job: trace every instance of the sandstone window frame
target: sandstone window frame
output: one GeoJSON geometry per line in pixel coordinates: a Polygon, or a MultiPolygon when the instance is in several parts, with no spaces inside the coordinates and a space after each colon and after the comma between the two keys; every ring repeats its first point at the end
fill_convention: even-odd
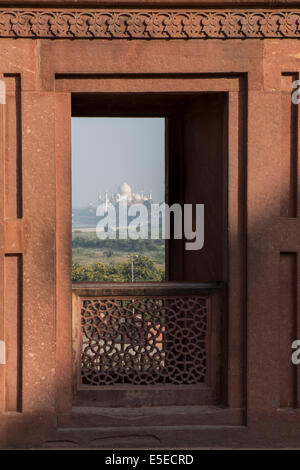
{"type": "MultiPolygon", "coordinates": [[[[228,147],[232,149],[228,156],[234,162],[229,177],[228,184],[232,184],[236,189],[234,194],[229,194],[228,205],[228,222],[236,234],[241,232],[244,221],[236,211],[243,204],[244,193],[240,185],[243,177],[245,152],[243,141],[245,137],[243,127],[241,128],[242,117],[244,110],[246,97],[243,76],[209,76],[194,75],[167,77],[158,75],[149,77],[141,75],[131,76],[108,76],[56,74],[55,86],[56,90],[56,107],[57,113],[56,140],[58,172],[67,174],[66,183],[70,182],[70,142],[66,135],[66,125],[71,115],[71,93],[105,93],[106,88],[115,93],[136,91],[140,89],[154,92],[167,87],[167,92],[189,92],[193,91],[226,93],[228,97],[228,107],[229,137],[228,147]],[[59,125],[63,122],[64,126],[59,125]]],[[[228,307],[226,315],[230,315],[233,322],[230,337],[240,330],[243,321],[239,313],[244,301],[242,292],[238,300],[231,294],[243,281],[243,268],[240,264],[245,242],[241,236],[238,243],[233,246],[229,238],[229,261],[228,270],[229,278],[228,307]]],[[[229,370],[228,365],[233,361],[241,366],[245,358],[242,353],[237,357],[233,358],[234,353],[229,344],[230,339],[225,331],[222,336],[223,346],[227,352],[227,360],[225,369],[222,373],[223,379],[221,404],[236,404],[235,408],[242,409],[243,403],[243,368],[237,366],[236,371],[229,370]]],[[[61,256],[67,259],[70,267],[70,242],[70,234],[65,222],[71,206],[57,207],[57,260],[60,267],[61,256]],[[65,237],[59,237],[62,228],[65,237]]],[[[63,282],[57,285],[58,292],[57,301],[66,311],[66,307],[71,305],[70,291],[71,285],[66,266],[56,274],[63,282]]],[[[70,350],[68,355],[63,361],[57,352],[57,368],[63,373],[71,374],[70,367],[72,363],[72,354],[70,350]]],[[[63,340],[60,344],[60,336],[68,337],[71,341],[70,328],[67,333],[61,333],[61,327],[66,319],[66,314],[57,318],[58,350],[63,349],[63,340]]],[[[69,404],[73,403],[71,390],[58,391],[58,408],[65,409],[66,403],[64,399],[68,397],[69,404]]],[[[67,184],[57,186],[58,197],[67,199],[71,196],[66,191],[67,184]]],[[[66,322],[71,326],[69,317],[66,322]]],[[[239,415],[240,423],[243,415],[239,415]]]]}
{"type": "MultiPolygon", "coordinates": [[[[81,359],[82,349],[81,318],[80,311],[85,302],[102,296],[103,291],[112,290],[108,298],[126,299],[126,290],[136,296],[141,283],[136,281],[134,290],[131,283],[81,282],[72,284],[72,291],[78,298],[73,304],[73,335],[78,338],[74,355],[77,359],[74,369],[74,402],[83,405],[95,400],[107,407],[107,403],[128,406],[145,403],[154,406],[164,403],[168,404],[211,405],[221,402],[222,376],[222,361],[224,366],[226,351],[221,352],[220,337],[221,323],[226,324],[220,313],[223,294],[214,291],[221,290],[226,281],[225,260],[227,251],[226,244],[227,193],[225,176],[227,161],[227,97],[222,93],[133,93],[90,93],[71,93],[72,117],[161,117],[166,119],[166,148],[165,152],[166,200],[169,204],[189,202],[198,203],[202,193],[205,201],[208,218],[207,240],[203,251],[185,251],[185,240],[169,240],[167,246],[166,261],[166,270],[167,278],[165,282],[144,282],[144,293],[154,295],[154,299],[167,299],[170,282],[175,282],[173,289],[180,298],[182,291],[207,298],[207,330],[205,344],[206,360],[199,359],[198,365],[206,369],[205,382],[198,384],[150,384],[118,384],[111,385],[110,373],[107,377],[108,383],[100,386],[83,384],[81,380],[81,359]],[[187,281],[194,282],[190,291],[187,286],[187,281]],[[206,166],[211,169],[203,176],[201,171],[205,173],[206,166]],[[215,219],[209,221],[210,211],[215,219]],[[125,291],[125,297],[119,294],[120,290],[125,291]],[[162,292],[157,296],[156,287],[162,292]]],[[[143,353],[141,361],[146,361],[151,358],[143,353]]],[[[172,357],[179,357],[173,346],[172,357]]],[[[168,354],[168,347],[163,346],[164,354],[168,354]]],[[[104,359],[104,355],[99,357],[100,364],[104,359]]],[[[170,348],[173,341],[168,341],[170,348]]],[[[196,380],[192,373],[191,379],[196,380]]]]}

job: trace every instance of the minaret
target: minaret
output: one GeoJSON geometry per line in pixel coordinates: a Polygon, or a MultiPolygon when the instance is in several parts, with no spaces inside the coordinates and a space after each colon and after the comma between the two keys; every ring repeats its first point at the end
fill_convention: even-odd
{"type": "Polygon", "coordinates": [[[108,210],[108,206],[109,202],[108,193],[109,192],[105,191],[105,209],[106,213],[108,210]]]}

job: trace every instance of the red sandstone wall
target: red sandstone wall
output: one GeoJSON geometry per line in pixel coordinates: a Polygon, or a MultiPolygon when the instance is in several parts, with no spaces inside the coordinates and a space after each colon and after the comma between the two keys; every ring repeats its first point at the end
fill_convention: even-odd
{"type": "MultiPolygon", "coordinates": [[[[7,365],[0,365],[0,446],[44,445],[48,442],[78,439],[87,446],[92,441],[88,430],[83,436],[57,432],[55,416],[70,412],[72,403],[70,252],[69,212],[70,208],[70,159],[69,122],[71,110],[70,92],[120,92],[221,91],[228,94],[229,143],[228,194],[229,254],[227,409],[204,416],[198,413],[198,432],[175,426],[172,431],[159,428],[152,446],[172,446],[178,442],[196,446],[299,445],[300,368],[290,365],[291,340],[300,339],[299,302],[299,252],[300,248],[299,193],[299,117],[290,100],[291,81],[299,76],[300,66],[299,41],[294,39],[163,40],[112,40],[0,38],[0,77],[7,85],[7,104],[0,106],[0,337],[7,342],[7,365]],[[201,425],[206,425],[205,433],[201,432],[201,425]]],[[[98,430],[98,446],[106,446],[108,441],[100,440],[109,433],[111,446],[121,430],[98,430]]],[[[145,436],[150,431],[141,424],[139,432],[145,436]]],[[[123,430],[125,446],[133,445],[123,430]]],[[[138,445],[146,445],[142,437],[138,445]]]]}

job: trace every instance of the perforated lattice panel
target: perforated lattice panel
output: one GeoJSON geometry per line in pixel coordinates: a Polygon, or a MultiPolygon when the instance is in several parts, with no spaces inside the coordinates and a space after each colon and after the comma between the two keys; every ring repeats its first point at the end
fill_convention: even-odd
{"type": "Polygon", "coordinates": [[[208,304],[208,298],[196,296],[194,297],[147,297],[132,299],[122,297],[91,299],[81,299],[81,385],[139,384],[143,385],[156,384],[198,384],[204,382],[207,366],[208,304]]]}

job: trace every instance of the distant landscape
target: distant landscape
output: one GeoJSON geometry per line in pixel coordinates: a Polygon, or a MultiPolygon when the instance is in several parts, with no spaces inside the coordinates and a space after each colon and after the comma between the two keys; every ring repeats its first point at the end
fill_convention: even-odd
{"type": "Polygon", "coordinates": [[[165,242],[161,239],[155,240],[149,239],[127,240],[113,239],[101,240],[97,237],[95,228],[99,218],[95,216],[91,209],[84,209],[73,210],[72,251],[72,258],[73,268],[72,277],[73,281],[95,281],[99,282],[104,281],[131,281],[131,260],[133,260],[134,270],[134,280],[145,281],[159,281],[164,279],[165,267],[165,242]]]}
{"type": "MultiPolygon", "coordinates": [[[[159,204],[165,200],[165,119],[161,117],[107,117],[87,118],[71,117],[72,190],[72,232],[73,270],[72,277],[74,281],[121,282],[132,280],[132,262],[134,281],[159,281],[165,278],[165,240],[126,240],[110,239],[102,241],[96,237],[96,228],[100,218],[96,216],[97,208],[104,207],[106,213],[109,206],[113,206],[117,213],[121,202],[125,200],[129,208],[136,204],[143,204],[148,212],[154,204],[159,204]]],[[[144,230],[147,225],[147,220],[140,220],[144,230]]],[[[122,225],[121,230],[126,229],[122,225]]]]}

